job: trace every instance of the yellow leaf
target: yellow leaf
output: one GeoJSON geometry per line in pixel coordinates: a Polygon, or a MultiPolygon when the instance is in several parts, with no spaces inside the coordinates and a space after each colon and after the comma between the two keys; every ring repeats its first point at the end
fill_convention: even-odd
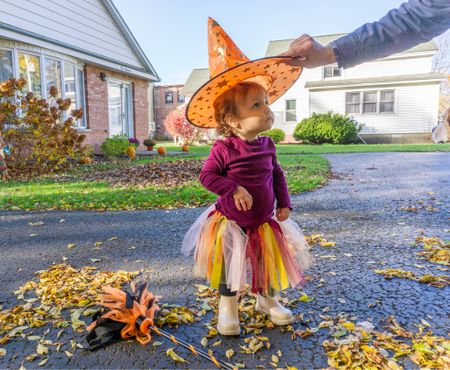
{"type": "Polygon", "coordinates": [[[188,363],[188,361],[187,361],[175,353],[173,348],[169,348],[166,352],[166,356],[170,356],[173,360],[177,362],[181,362],[188,363]]]}
{"type": "Polygon", "coordinates": [[[225,354],[229,361],[231,358],[234,354],[235,353],[233,349],[228,349],[225,354]]]}
{"type": "Polygon", "coordinates": [[[277,364],[279,363],[279,359],[276,355],[272,355],[271,358],[273,362],[277,364]]]}
{"type": "Polygon", "coordinates": [[[75,247],[77,245],[73,243],[69,243],[67,246],[67,249],[71,249],[75,247]]]}
{"type": "Polygon", "coordinates": [[[203,337],[200,343],[201,343],[202,346],[205,347],[207,346],[208,341],[206,337],[203,337]]]}
{"type": "Polygon", "coordinates": [[[355,330],[355,326],[354,323],[350,322],[346,322],[342,324],[343,327],[350,331],[354,331],[355,330]]]}
{"type": "Polygon", "coordinates": [[[73,357],[73,353],[70,352],[66,350],[65,353],[68,358],[69,358],[73,357]]]}
{"type": "Polygon", "coordinates": [[[7,355],[6,354],[6,349],[2,348],[0,348],[0,357],[7,355]]]}
{"type": "Polygon", "coordinates": [[[220,340],[211,345],[213,346],[216,347],[214,346],[219,346],[222,342],[222,340],[220,340]]]}
{"type": "Polygon", "coordinates": [[[48,357],[45,358],[37,364],[40,366],[43,366],[47,364],[48,360],[48,357]]]}
{"type": "Polygon", "coordinates": [[[36,351],[39,355],[44,355],[48,354],[48,348],[40,343],[38,343],[36,351]]]}

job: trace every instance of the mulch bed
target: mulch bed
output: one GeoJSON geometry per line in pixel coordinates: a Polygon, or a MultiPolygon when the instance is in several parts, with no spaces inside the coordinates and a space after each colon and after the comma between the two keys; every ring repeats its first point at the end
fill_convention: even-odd
{"type": "Polygon", "coordinates": [[[100,170],[92,173],[88,173],[82,176],[80,180],[89,181],[105,181],[116,187],[144,187],[148,186],[165,187],[173,187],[186,184],[188,182],[197,181],[204,162],[203,160],[189,160],[181,159],[181,160],[162,162],[153,162],[143,165],[105,170],[100,170]]]}

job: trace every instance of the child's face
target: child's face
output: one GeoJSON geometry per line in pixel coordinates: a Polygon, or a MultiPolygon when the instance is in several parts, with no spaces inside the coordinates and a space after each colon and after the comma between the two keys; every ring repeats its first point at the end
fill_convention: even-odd
{"type": "Polygon", "coordinates": [[[274,120],[274,116],[268,105],[268,97],[266,91],[262,88],[260,89],[254,89],[250,90],[246,97],[237,103],[238,117],[239,126],[237,131],[247,136],[257,135],[261,132],[271,129],[274,120]]]}

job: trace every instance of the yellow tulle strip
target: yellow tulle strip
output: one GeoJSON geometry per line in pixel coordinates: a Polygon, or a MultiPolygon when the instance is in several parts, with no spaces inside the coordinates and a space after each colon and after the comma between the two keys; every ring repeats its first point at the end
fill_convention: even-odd
{"type": "Polygon", "coordinates": [[[268,282],[272,288],[279,291],[289,287],[289,280],[285,269],[276,238],[271,227],[267,223],[260,226],[258,230],[262,240],[263,246],[264,269],[268,272],[270,278],[268,282]],[[279,288],[281,283],[281,289],[279,288]]]}
{"type": "Polygon", "coordinates": [[[219,287],[222,271],[223,262],[222,249],[222,241],[225,228],[227,223],[227,219],[223,216],[218,220],[219,226],[216,235],[216,240],[214,250],[214,259],[210,283],[211,287],[216,289],[219,287]]]}

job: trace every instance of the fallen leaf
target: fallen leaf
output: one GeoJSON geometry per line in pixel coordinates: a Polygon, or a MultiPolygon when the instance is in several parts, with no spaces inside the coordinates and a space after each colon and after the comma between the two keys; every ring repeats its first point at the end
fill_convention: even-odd
{"type": "Polygon", "coordinates": [[[203,337],[200,343],[201,343],[202,346],[205,347],[207,346],[208,341],[206,337],[203,337]]]}
{"type": "Polygon", "coordinates": [[[47,355],[49,350],[47,349],[49,348],[45,346],[40,343],[38,343],[36,351],[39,355],[47,355]]]}
{"type": "Polygon", "coordinates": [[[225,354],[228,359],[229,361],[234,354],[235,354],[235,351],[232,349],[228,349],[225,354]]]}
{"type": "Polygon", "coordinates": [[[90,261],[94,263],[99,262],[103,261],[102,260],[98,258],[90,258],[90,261]]]}
{"type": "Polygon", "coordinates": [[[45,358],[37,364],[39,365],[37,366],[42,366],[46,365],[48,361],[48,357],[45,358]]]}
{"type": "Polygon", "coordinates": [[[67,249],[71,249],[75,247],[77,245],[73,243],[69,243],[67,246],[67,249]]]}
{"type": "Polygon", "coordinates": [[[175,353],[174,348],[169,348],[166,352],[166,357],[169,356],[175,361],[178,362],[188,363],[189,362],[175,353]]]}

